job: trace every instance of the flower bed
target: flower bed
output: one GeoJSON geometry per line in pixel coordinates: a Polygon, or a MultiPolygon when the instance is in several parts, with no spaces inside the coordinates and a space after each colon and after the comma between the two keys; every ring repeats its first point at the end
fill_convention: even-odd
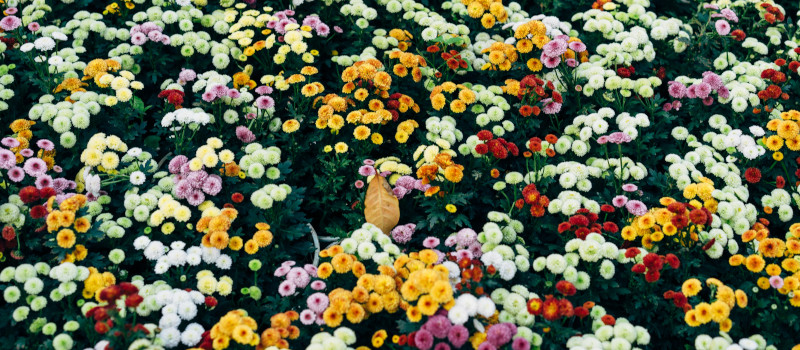
{"type": "Polygon", "coordinates": [[[504,1],[329,0],[307,1],[108,0],[0,0],[0,286],[3,296],[0,342],[12,348],[96,349],[231,348],[335,350],[384,348],[429,350],[630,349],[800,349],[800,224],[793,215],[800,207],[800,106],[797,102],[800,37],[798,4],[768,0],[685,2],[626,0],[508,2],[504,1]]]}

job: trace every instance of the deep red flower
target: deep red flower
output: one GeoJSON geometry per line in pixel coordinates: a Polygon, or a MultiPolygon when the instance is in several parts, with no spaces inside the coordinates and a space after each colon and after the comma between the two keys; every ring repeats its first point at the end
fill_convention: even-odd
{"type": "Polygon", "coordinates": [[[44,217],[48,214],[46,208],[42,205],[37,205],[33,207],[32,206],[30,213],[31,217],[35,219],[38,219],[44,217]]]}
{"type": "Polygon", "coordinates": [[[660,278],[660,274],[659,270],[648,270],[645,274],[645,280],[650,283],[657,282],[660,278]]]}
{"type": "Polygon", "coordinates": [[[673,202],[667,206],[667,209],[672,212],[676,214],[682,214],[686,211],[686,207],[683,203],[677,202],[673,202]]]}
{"type": "Polygon", "coordinates": [[[675,293],[671,290],[667,290],[667,291],[663,293],[663,297],[668,300],[673,298],[674,294],[675,293]]]}
{"type": "Polygon", "coordinates": [[[206,306],[210,308],[212,308],[218,305],[217,299],[212,296],[207,296],[204,301],[206,306]]]}
{"type": "Polygon", "coordinates": [[[677,256],[671,253],[668,253],[665,259],[667,263],[671,268],[676,269],[680,267],[680,261],[677,256]]]}
{"type": "Polygon", "coordinates": [[[514,156],[518,156],[519,152],[519,150],[515,143],[509,142],[508,142],[506,146],[509,152],[514,156]]]}
{"type": "Polygon", "coordinates": [[[743,41],[746,37],[746,36],[745,32],[740,29],[735,29],[737,30],[732,31],[731,34],[734,38],[734,40],[739,41],[743,41]]]}
{"type": "Polygon", "coordinates": [[[571,229],[571,225],[567,222],[563,222],[558,225],[558,232],[561,233],[562,233],[571,229]]]}
{"type": "Polygon", "coordinates": [[[556,289],[561,293],[566,296],[571,296],[575,294],[576,290],[575,286],[571,283],[565,280],[562,280],[556,283],[556,289]]]}
{"type": "Polygon", "coordinates": [[[111,285],[101,290],[99,295],[99,299],[103,301],[112,302],[119,298],[122,294],[121,288],[117,285],[111,285]]]}
{"type": "Polygon", "coordinates": [[[102,322],[96,322],[94,328],[96,332],[100,334],[104,334],[108,332],[109,331],[109,327],[106,323],[102,322]]]}
{"type": "Polygon", "coordinates": [[[604,204],[602,204],[600,209],[602,212],[611,213],[615,211],[615,209],[612,205],[604,204]]]}
{"type": "Polygon", "coordinates": [[[493,150],[492,151],[493,156],[498,159],[503,159],[507,158],[508,154],[508,150],[506,148],[502,147],[498,147],[493,150]]]}
{"type": "Polygon", "coordinates": [[[451,58],[446,61],[448,68],[452,69],[453,70],[457,70],[459,67],[459,62],[455,59],[451,58]]]}
{"type": "Polygon", "coordinates": [[[782,189],[785,185],[785,179],[781,176],[777,176],[776,181],[776,187],[780,189],[782,189]]]}
{"type": "Polygon", "coordinates": [[[490,140],[494,137],[490,130],[482,130],[477,133],[478,138],[482,141],[486,141],[490,140]]]}
{"type": "Polygon", "coordinates": [[[685,295],[681,292],[675,292],[672,298],[673,302],[676,307],[683,308],[687,303],[687,299],[685,295]]]}
{"type": "Polygon", "coordinates": [[[589,224],[589,220],[586,216],[582,215],[574,215],[569,218],[569,222],[571,225],[578,226],[586,226],[589,224]]]}
{"type": "Polygon", "coordinates": [[[695,209],[689,212],[689,218],[694,224],[699,225],[704,225],[706,222],[708,218],[705,213],[702,209],[695,209]]]}
{"type": "Polygon", "coordinates": [[[435,53],[439,51],[439,47],[435,45],[431,45],[427,47],[426,51],[430,53],[435,53]]]}
{"type": "Polygon", "coordinates": [[[574,308],[574,315],[582,319],[583,318],[589,315],[589,310],[582,306],[581,306],[574,308]]]}
{"type": "Polygon", "coordinates": [[[51,187],[45,187],[40,189],[39,190],[39,197],[42,199],[48,199],[51,197],[56,195],[56,191],[51,187]]]}
{"type": "Polygon", "coordinates": [[[143,300],[143,297],[138,294],[134,294],[126,297],[125,302],[126,307],[129,307],[134,308],[139,306],[143,300]]]}
{"type": "Polygon", "coordinates": [[[660,67],[659,68],[656,75],[659,79],[663,80],[666,79],[666,71],[664,66],[660,67]]]}
{"type": "Polygon", "coordinates": [[[798,69],[799,67],[800,69],[800,62],[796,61],[792,61],[791,63],[790,61],[788,68],[793,72],[797,73],[798,69]]]}
{"type": "Polygon", "coordinates": [[[123,282],[119,284],[119,286],[123,294],[127,295],[131,295],[137,293],[139,289],[138,288],[137,286],[131,283],[127,282],[123,282]]]}
{"type": "Polygon", "coordinates": [[[562,299],[558,301],[558,307],[559,315],[563,317],[571,317],[574,315],[574,311],[572,303],[568,300],[566,299],[562,299]]]}
{"type": "Polygon", "coordinates": [[[485,144],[477,144],[475,148],[476,153],[483,155],[487,153],[488,153],[489,149],[487,145],[485,144]]]}
{"type": "Polygon", "coordinates": [[[16,238],[16,233],[14,228],[10,226],[5,226],[2,230],[2,236],[6,241],[10,241],[16,238]]]}
{"type": "Polygon", "coordinates": [[[615,233],[619,231],[618,225],[614,223],[609,221],[610,222],[605,222],[603,225],[603,230],[609,233],[615,233]]]}
{"type": "Polygon", "coordinates": [[[588,228],[584,227],[579,227],[575,232],[576,238],[583,239],[585,239],[588,235],[588,234],[592,232],[588,228]]]}
{"type": "Polygon", "coordinates": [[[671,223],[677,227],[679,229],[686,227],[688,224],[688,220],[687,216],[683,215],[674,215],[671,219],[671,223]]]}
{"type": "Polygon", "coordinates": [[[32,186],[26,186],[19,191],[19,196],[23,203],[27,204],[35,201],[40,200],[39,191],[36,187],[32,186]]]}
{"type": "Polygon", "coordinates": [[[636,247],[630,247],[632,248],[627,248],[625,255],[626,258],[633,258],[637,256],[640,252],[640,250],[636,247]]]}
{"type": "Polygon", "coordinates": [[[231,195],[231,200],[235,203],[241,203],[244,199],[244,198],[243,194],[237,192],[231,195]]]}
{"type": "Polygon", "coordinates": [[[614,317],[610,315],[607,314],[603,316],[602,315],[601,320],[605,325],[614,326],[616,322],[614,317]]]}
{"type": "Polygon", "coordinates": [[[407,343],[408,340],[406,335],[402,335],[399,337],[398,344],[398,345],[403,346],[407,343]]]}
{"type": "Polygon", "coordinates": [[[759,169],[753,167],[749,167],[745,172],[745,178],[747,182],[752,183],[757,183],[760,181],[761,177],[761,173],[759,169]]]}
{"type": "Polygon", "coordinates": [[[643,258],[642,263],[649,269],[657,269],[661,267],[657,267],[658,262],[660,262],[660,257],[658,254],[652,253],[647,253],[643,258]]]}
{"type": "Polygon", "coordinates": [[[639,274],[645,273],[646,269],[645,265],[638,263],[639,264],[635,264],[631,269],[632,272],[639,274]]]}

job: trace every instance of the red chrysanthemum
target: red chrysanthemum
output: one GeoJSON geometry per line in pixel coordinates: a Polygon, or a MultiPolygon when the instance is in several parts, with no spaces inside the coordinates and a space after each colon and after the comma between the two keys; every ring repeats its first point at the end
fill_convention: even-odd
{"type": "Polygon", "coordinates": [[[570,296],[575,294],[576,290],[575,286],[571,283],[565,280],[560,280],[562,281],[557,282],[556,287],[557,290],[561,293],[566,296],[570,296]]]}
{"type": "Polygon", "coordinates": [[[40,189],[39,190],[39,197],[42,199],[47,199],[51,197],[56,195],[56,191],[51,187],[45,187],[40,189]]]}
{"type": "Polygon", "coordinates": [[[10,226],[5,226],[2,230],[2,236],[6,241],[10,241],[16,238],[16,233],[14,228],[10,226]]]}
{"type": "Polygon", "coordinates": [[[633,258],[637,256],[640,252],[640,250],[639,249],[635,247],[630,247],[632,248],[627,248],[627,249],[624,256],[627,258],[633,258]]]}
{"type": "Polygon", "coordinates": [[[650,283],[657,282],[660,278],[660,274],[659,270],[648,270],[646,274],[645,275],[645,280],[650,283]]]}
{"type": "Polygon", "coordinates": [[[618,225],[612,222],[605,222],[603,225],[603,230],[609,233],[615,233],[619,231],[618,225]]]}
{"type": "Polygon", "coordinates": [[[242,194],[238,192],[232,194],[231,199],[234,203],[241,203],[244,199],[244,198],[243,194],[242,194]]]}
{"type": "Polygon", "coordinates": [[[743,41],[746,37],[746,36],[745,32],[740,29],[735,29],[737,30],[732,31],[731,34],[734,38],[734,40],[739,41],[743,41]]]}
{"type": "Polygon", "coordinates": [[[39,195],[39,191],[36,187],[32,186],[28,186],[23,188],[19,192],[19,196],[23,203],[27,204],[35,201],[40,199],[39,195]]]}
{"type": "Polygon", "coordinates": [[[537,137],[533,137],[529,139],[529,149],[534,152],[538,152],[541,151],[542,147],[542,140],[537,137]]]}
{"type": "Polygon", "coordinates": [[[560,318],[558,301],[549,297],[542,306],[542,316],[547,320],[552,321],[560,318]]]}
{"type": "Polygon", "coordinates": [[[676,269],[680,267],[680,261],[677,256],[671,253],[668,253],[665,259],[667,263],[671,268],[676,269]]]}
{"type": "Polygon", "coordinates": [[[207,296],[204,301],[205,305],[210,308],[216,307],[218,303],[216,298],[212,296],[207,296]]]}
{"type": "Polygon", "coordinates": [[[683,308],[687,303],[687,297],[681,292],[677,292],[673,294],[672,300],[675,306],[681,308],[683,308]]]}
{"type": "Polygon", "coordinates": [[[490,140],[493,138],[493,134],[488,130],[482,130],[477,133],[479,140],[486,141],[490,140]]]}
{"type": "Polygon", "coordinates": [[[796,73],[800,67],[800,62],[796,61],[791,61],[793,62],[790,62],[788,67],[791,71],[796,73]]]}
{"type": "Polygon", "coordinates": [[[607,314],[603,316],[602,315],[601,320],[605,325],[614,326],[616,322],[614,317],[610,315],[607,314]]]}
{"type": "Polygon", "coordinates": [[[745,172],[745,178],[747,182],[752,183],[757,183],[760,181],[761,177],[761,173],[759,169],[753,167],[749,167],[745,172]]]}
{"type": "Polygon", "coordinates": [[[574,315],[574,311],[572,303],[568,300],[566,299],[562,299],[558,301],[558,311],[560,316],[565,317],[571,317],[574,315]]]}
{"type": "Polygon", "coordinates": [[[589,315],[589,310],[582,306],[581,306],[574,308],[574,315],[582,319],[583,318],[589,315]]]}
{"type": "Polygon", "coordinates": [[[671,223],[677,227],[679,229],[686,227],[688,224],[688,220],[687,216],[683,215],[674,215],[671,219],[671,223]]]}
{"type": "Polygon", "coordinates": [[[569,218],[569,222],[571,225],[580,226],[586,226],[589,224],[589,220],[586,216],[582,215],[574,215],[569,218]]]}
{"type": "Polygon", "coordinates": [[[528,301],[527,306],[528,312],[533,315],[537,316],[542,314],[543,310],[543,303],[544,303],[541,299],[537,298],[528,301]]]}
{"type": "Polygon", "coordinates": [[[653,253],[649,253],[643,257],[642,263],[649,269],[660,269],[661,266],[657,264],[660,262],[660,256],[657,254],[653,253]]]}
{"type": "Polygon", "coordinates": [[[125,303],[126,307],[130,307],[133,308],[138,307],[141,302],[143,302],[143,297],[138,294],[132,294],[134,295],[127,296],[125,299],[125,303]]]}
{"type": "Polygon", "coordinates": [[[677,202],[673,202],[667,206],[667,209],[672,212],[676,214],[682,214],[686,211],[686,207],[683,203],[677,202]]]}

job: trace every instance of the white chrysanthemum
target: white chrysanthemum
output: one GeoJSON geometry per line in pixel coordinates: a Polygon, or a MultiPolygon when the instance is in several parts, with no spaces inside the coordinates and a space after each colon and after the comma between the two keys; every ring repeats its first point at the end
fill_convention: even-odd
{"type": "Polygon", "coordinates": [[[556,254],[550,254],[546,259],[546,266],[550,272],[555,274],[559,274],[563,273],[567,266],[566,260],[563,256],[556,254]]]}
{"type": "MultiPolygon", "coordinates": [[[[489,298],[484,296],[477,300],[476,307],[476,314],[486,317],[490,317],[494,314],[496,310],[496,306],[494,302],[489,298]]],[[[522,303],[523,307],[525,305],[525,301],[523,298],[522,303]]]]}
{"type": "Polygon", "coordinates": [[[144,250],[144,256],[149,260],[156,260],[165,254],[166,247],[159,241],[151,241],[144,250]]]}
{"type": "Polygon", "coordinates": [[[161,331],[158,335],[159,340],[161,340],[163,346],[167,348],[171,348],[176,346],[180,344],[181,338],[181,333],[176,327],[168,328],[161,327],[161,331]]]}

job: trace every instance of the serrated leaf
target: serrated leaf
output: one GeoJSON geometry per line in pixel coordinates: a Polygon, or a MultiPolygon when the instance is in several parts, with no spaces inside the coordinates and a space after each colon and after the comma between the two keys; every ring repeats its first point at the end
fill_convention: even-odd
{"type": "Polygon", "coordinates": [[[364,213],[366,221],[375,225],[388,235],[393,228],[398,224],[400,215],[399,202],[397,198],[392,192],[390,186],[382,176],[374,176],[369,184],[364,202],[365,208],[364,213]]]}

